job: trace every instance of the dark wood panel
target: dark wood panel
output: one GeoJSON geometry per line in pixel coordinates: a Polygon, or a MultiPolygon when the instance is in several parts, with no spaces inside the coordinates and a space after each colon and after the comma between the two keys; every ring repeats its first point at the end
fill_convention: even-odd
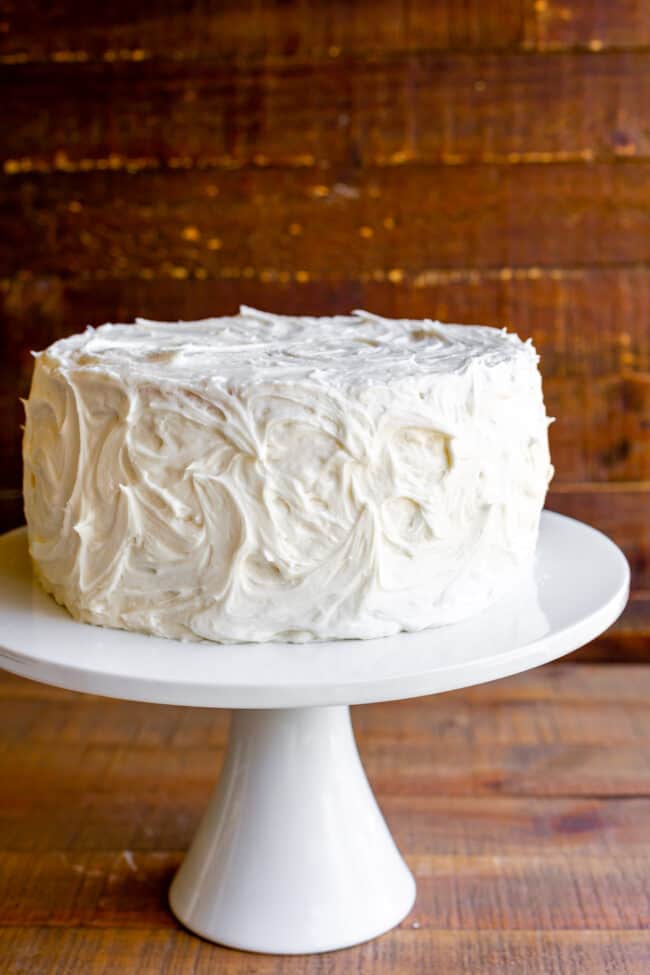
{"type": "Polygon", "coordinates": [[[650,45],[650,8],[645,0],[558,0],[544,0],[540,3],[535,3],[536,17],[529,36],[531,44],[546,50],[554,50],[577,47],[596,52],[608,47],[637,47],[650,45]]]}
{"type": "Polygon", "coordinates": [[[388,52],[380,59],[345,59],[273,66],[266,64],[115,64],[11,66],[2,71],[5,93],[5,171],[35,170],[47,172],[103,167],[149,169],[172,165],[224,168],[243,165],[339,166],[485,162],[517,163],[640,157],[650,155],[650,128],[645,107],[650,101],[650,52],[624,52],[592,57],[569,53],[549,59],[546,55],[394,55],[388,52]]]}
{"type": "Polygon", "coordinates": [[[455,0],[412,0],[408,4],[387,0],[335,0],[326,4],[313,0],[289,2],[261,0],[194,0],[166,5],[150,0],[134,5],[122,0],[90,5],[74,0],[46,5],[35,0],[25,0],[19,4],[2,0],[0,11],[7,26],[0,49],[5,61],[44,60],[84,62],[90,60],[209,59],[288,58],[299,60],[337,57],[354,52],[400,48],[410,50],[425,48],[498,49],[520,46],[533,17],[528,0],[497,1],[488,4],[473,0],[460,4],[455,0]]]}
{"type": "Polygon", "coordinates": [[[590,381],[580,378],[547,376],[544,383],[545,397],[549,414],[557,418],[550,430],[552,457],[557,471],[556,483],[579,482],[650,482],[650,424],[648,420],[650,404],[650,374],[624,370],[620,374],[606,377],[593,376],[590,381]]]}
{"type": "Polygon", "coordinates": [[[7,179],[0,200],[2,208],[0,258],[7,273],[61,274],[102,278],[164,275],[174,278],[259,275],[262,281],[288,281],[313,274],[331,281],[382,277],[399,282],[406,273],[419,285],[439,269],[532,268],[553,268],[650,262],[650,163],[627,164],[434,167],[334,170],[319,175],[309,170],[242,169],[233,171],[95,172],[47,177],[31,175],[7,179]]]}
{"type": "Polygon", "coordinates": [[[122,0],[101,4],[84,4],[77,0],[48,5],[32,0],[16,4],[3,0],[0,11],[5,27],[1,37],[0,58],[15,64],[34,59],[81,63],[101,59],[108,61],[213,58],[332,59],[362,52],[382,52],[388,49],[411,50],[433,49],[476,50],[539,49],[549,51],[577,48],[595,52],[611,47],[636,48],[650,44],[650,14],[643,0],[547,0],[540,4],[527,0],[502,0],[459,2],[455,0],[412,0],[407,4],[386,0],[338,0],[325,4],[312,0],[297,0],[291,3],[254,0],[191,0],[162,9],[160,3],[152,0],[133,6],[122,0]]]}

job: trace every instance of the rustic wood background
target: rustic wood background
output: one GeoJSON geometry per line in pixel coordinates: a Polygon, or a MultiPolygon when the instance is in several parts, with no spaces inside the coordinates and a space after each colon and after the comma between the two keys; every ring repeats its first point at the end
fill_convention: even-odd
{"type": "Polygon", "coordinates": [[[0,522],[5,529],[21,521],[19,424],[31,369],[30,351],[92,323],[131,320],[135,315],[176,318],[232,312],[241,301],[278,311],[324,313],[364,306],[381,313],[509,325],[537,342],[543,365],[557,472],[549,506],[601,526],[622,544],[634,568],[634,600],[618,629],[590,655],[644,658],[650,626],[650,145],[650,4],[641,0],[247,0],[108,0],[101,4],[0,0],[0,73],[2,77],[3,169],[0,216],[2,331],[0,466],[0,522]]]}

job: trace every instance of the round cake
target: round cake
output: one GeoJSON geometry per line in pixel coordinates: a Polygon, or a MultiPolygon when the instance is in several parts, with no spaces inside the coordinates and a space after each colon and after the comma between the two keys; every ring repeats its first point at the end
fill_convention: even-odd
{"type": "Polygon", "coordinates": [[[278,316],[243,307],[237,316],[176,323],[140,320],[128,325],[107,325],[61,340],[36,356],[24,436],[24,494],[31,557],[42,586],[79,620],[169,637],[224,642],[371,638],[453,622],[480,611],[514,585],[533,562],[540,514],[552,472],[538,358],[532,344],[496,328],[382,318],[365,312],[325,318],[278,316]]]}

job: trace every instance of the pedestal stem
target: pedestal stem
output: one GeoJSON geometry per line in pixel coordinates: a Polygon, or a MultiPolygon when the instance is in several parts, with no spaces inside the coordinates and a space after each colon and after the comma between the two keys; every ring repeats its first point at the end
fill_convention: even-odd
{"type": "Polygon", "coordinates": [[[186,926],[210,940],[249,950],[274,953],[307,953],[344,947],[374,937],[398,923],[412,906],[416,885],[394,844],[367,781],[354,741],[348,706],[275,710],[246,710],[234,711],[226,759],[221,777],[190,850],[173,883],[169,897],[173,911],[186,926]]]}

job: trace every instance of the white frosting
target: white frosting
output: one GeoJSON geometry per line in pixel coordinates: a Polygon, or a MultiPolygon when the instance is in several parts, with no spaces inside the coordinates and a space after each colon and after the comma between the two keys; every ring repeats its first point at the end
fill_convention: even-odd
{"type": "Polygon", "coordinates": [[[106,325],[60,341],[37,355],[24,436],[24,493],[32,558],[42,585],[78,619],[177,638],[241,641],[371,638],[457,620],[478,611],[508,589],[533,560],[540,513],[551,474],[546,417],[535,349],[515,336],[492,328],[385,319],[363,312],[332,318],[283,317],[243,308],[238,316],[183,323],[136,322],[132,325],[106,325]]]}

